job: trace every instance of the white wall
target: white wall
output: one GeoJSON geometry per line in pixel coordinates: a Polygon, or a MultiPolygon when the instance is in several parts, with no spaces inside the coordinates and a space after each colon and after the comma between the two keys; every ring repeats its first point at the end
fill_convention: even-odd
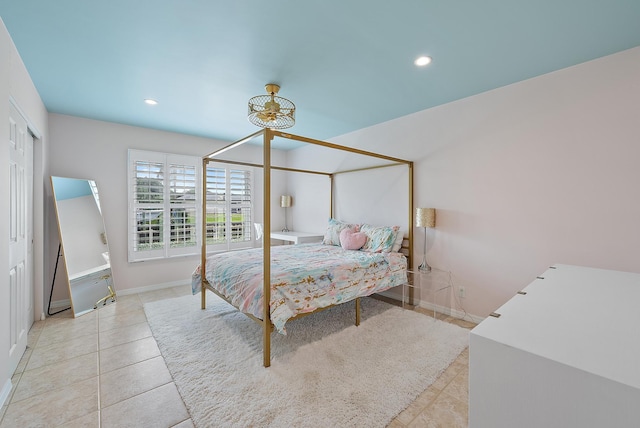
{"type": "MultiPolygon", "coordinates": [[[[334,201],[334,217],[344,221],[377,225],[400,226],[406,236],[408,227],[408,202],[409,170],[406,164],[341,174],[335,174],[333,196],[331,192],[330,179],[326,176],[291,173],[287,184],[289,192],[294,196],[294,203],[291,209],[292,213],[294,230],[314,232],[324,232],[330,213],[331,195],[334,201]]],[[[305,146],[287,153],[288,166],[295,168],[326,172],[348,171],[359,168],[392,164],[392,162],[350,153],[343,151],[314,146],[305,146]]]]}
{"type": "MultiPolygon", "coordinates": [[[[331,184],[329,176],[294,172],[296,173],[288,173],[286,183],[287,188],[286,193],[292,196],[292,205],[288,210],[288,228],[294,231],[324,233],[330,213],[331,205],[330,206],[331,184]]],[[[287,163],[291,166],[291,159],[292,155],[290,152],[287,156],[287,163]]]]}
{"type": "MultiPolygon", "coordinates": [[[[0,149],[0,200],[9,201],[9,154],[6,136],[8,136],[9,98],[13,99],[26,117],[30,127],[37,130],[41,137],[34,145],[34,263],[35,299],[34,305],[35,315],[38,319],[43,309],[43,227],[42,183],[46,168],[47,112],[2,21],[0,19],[0,133],[3,137],[0,149]]],[[[0,239],[3,243],[0,247],[0,270],[3,274],[0,284],[0,405],[4,399],[13,373],[9,373],[8,346],[10,342],[9,335],[9,301],[8,274],[9,270],[9,234],[6,205],[5,201],[2,219],[0,223],[0,239]]]]}
{"type": "MultiPolygon", "coordinates": [[[[561,263],[635,272],[640,272],[640,199],[637,194],[640,181],[640,51],[639,47],[633,49],[417,113],[332,139],[336,143],[381,152],[415,161],[415,206],[437,208],[437,227],[430,239],[428,259],[432,266],[452,272],[455,285],[467,288],[462,306],[468,313],[483,317],[501,305],[551,264],[561,263]]],[[[414,243],[416,258],[422,258],[421,232],[414,243]]]]}
{"type": "MultiPolygon", "coordinates": [[[[127,189],[127,149],[135,149],[198,156],[203,156],[225,146],[228,142],[190,136],[57,114],[50,114],[49,123],[51,147],[50,156],[51,175],[95,180],[99,188],[101,204],[109,245],[114,282],[117,293],[148,287],[190,283],[191,274],[199,262],[199,256],[180,257],[166,260],[129,263],[127,259],[127,218],[128,212],[127,189]]],[[[229,160],[243,160],[260,164],[262,160],[262,147],[245,145],[224,154],[223,158],[229,160]]],[[[272,221],[275,228],[282,227],[284,219],[282,210],[276,201],[284,187],[284,179],[282,175],[272,180],[272,221]]],[[[49,254],[52,259],[57,251],[58,241],[54,210],[50,216],[49,254]]],[[[63,270],[60,278],[56,278],[53,301],[69,298],[63,270]]],[[[262,169],[256,172],[257,207],[262,207],[262,169]]],[[[284,155],[274,150],[271,161],[283,163],[284,155]]],[[[258,208],[255,213],[257,222],[262,221],[262,211],[258,208]]]]}

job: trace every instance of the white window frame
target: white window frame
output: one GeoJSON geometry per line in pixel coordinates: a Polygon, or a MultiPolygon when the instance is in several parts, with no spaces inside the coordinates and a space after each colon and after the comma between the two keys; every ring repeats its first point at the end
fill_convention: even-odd
{"type": "MultiPolygon", "coordinates": [[[[201,192],[201,157],[180,155],[130,149],[128,159],[128,258],[130,262],[177,257],[198,254],[200,250],[200,207],[199,200],[201,192]],[[179,207],[191,210],[195,215],[195,228],[192,232],[195,236],[195,242],[187,247],[171,246],[172,234],[171,220],[172,204],[170,198],[171,185],[170,169],[172,165],[178,165],[193,168],[195,175],[194,180],[194,187],[195,199],[190,203],[181,203],[179,207]],[[159,164],[163,166],[162,189],[162,203],[141,203],[136,200],[136,189],[137,179],[135,168],[136,162],[146,162],[159,164]],[[158,244],[158,248],[140,250],[136,249],[136,240],[139,236],[137,215],[138,209],[155,209],[162,212],[162,242],[158,244]]],[[[153,239],[149,236],[149,241],[153,239]]]]}
{"type": "MultiPolygon", "coordinates": [[[[199,255],[201,250],[202,234],[202,161],[200,157],[130,149],[128,155],[128,261],[132,262],[186,256],[199,255]],[[171,210],[169,173],[170,165],[182,165],[195,168],[195,200],[193,204],[186,204],[185,208],[195,208],[195,234],[196,244],[186,247],[171,248],[171,210]],[[164,172],[163,177],[163,203],[141,203],[135,200],[137,177],[135,171],[136,162],[146,162],[162,164],[164,172]],[[139,208],[160,209],[162,213],[163,223],[163,238],[159,248],[142,250],[136,249],[136,238],[139,238],[137,213],[139,208]]],[[[226,242],[207,245],[207,252],[219,252],[243,248],[250,248],[254,246],[255,240],[253,229],[253,222],[250,222],[250,228],[244,227],[250,239],[236,243],[231,239],[232,233],[232,216],[227,216],[225,228],[226,242]]],[[[226,186],[225,191],[227,195],[231,194],[230,187],[229,171],[234,170],[248,171],[250,175],[250,189],[254,188],[253,183],[255,172],[253,168],[238,166],[218,162],[210,163],[208,167],[219,168],[224,168],[226,172],[226,186]]],[[[254,209],[255,194],[251,193],[249,203],[239,204],[232,204],[231,198],[226,198],[226,212],[232,212],[232,208],[244,208],[250,214],[250,220],[255,218],[254,209]]]]}

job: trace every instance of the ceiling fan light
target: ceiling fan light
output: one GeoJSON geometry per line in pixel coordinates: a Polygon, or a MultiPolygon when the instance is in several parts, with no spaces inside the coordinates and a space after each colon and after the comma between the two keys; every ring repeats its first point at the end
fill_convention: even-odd
{"type": "Polygon", "coordinates": [[[272,112],[279,112],[280,110],[280,104],[274,101],[268,101],[264,106],[265,109],[272,112]]]}
{"type": "Polygon", "coordinates": [[[269,84],[264,87],[270,95],[261,95],[250,98],[248,102],[248,120],[254,125],[265,128],[278,129],[284,129],[292,127],[295,123],[295,105],[287,99],[275,95],[279,90],[279,86],[274,84],[269,84]]]}

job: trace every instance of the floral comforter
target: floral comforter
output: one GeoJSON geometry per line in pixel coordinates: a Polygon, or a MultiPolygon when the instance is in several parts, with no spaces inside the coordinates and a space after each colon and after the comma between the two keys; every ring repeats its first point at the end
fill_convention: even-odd
{"type": "MultiPolygon", "coordinates": [[[[358,297],[367,296],[403,284],[407,279],[407,259],[402,253],[373,253],[361,251],[345,250],[338,246],[317,244],[271,246],[271,287],[270,318],[278,332],[285,334],[285,324],[288,319],[321,308],[350,301],[358,297]]],[[[207,258],[206,278],[210,285],[227,298],[241,311],[262,319],[263,285],[263,252],[261,248],[215,254],[207,258]]],[[[192,290],[194,295],[200,291],[200,266],[192,274],[192,290]]]]}

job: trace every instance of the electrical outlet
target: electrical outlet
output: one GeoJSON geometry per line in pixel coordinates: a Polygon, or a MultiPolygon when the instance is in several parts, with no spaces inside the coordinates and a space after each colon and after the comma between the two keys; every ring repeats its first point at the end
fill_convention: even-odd
{"type": "Polygon", "coordinates": [[[458,289],[458,294],[460,298],[465,298],[466,292],[465,288],[461,286],[458,289]]]}

